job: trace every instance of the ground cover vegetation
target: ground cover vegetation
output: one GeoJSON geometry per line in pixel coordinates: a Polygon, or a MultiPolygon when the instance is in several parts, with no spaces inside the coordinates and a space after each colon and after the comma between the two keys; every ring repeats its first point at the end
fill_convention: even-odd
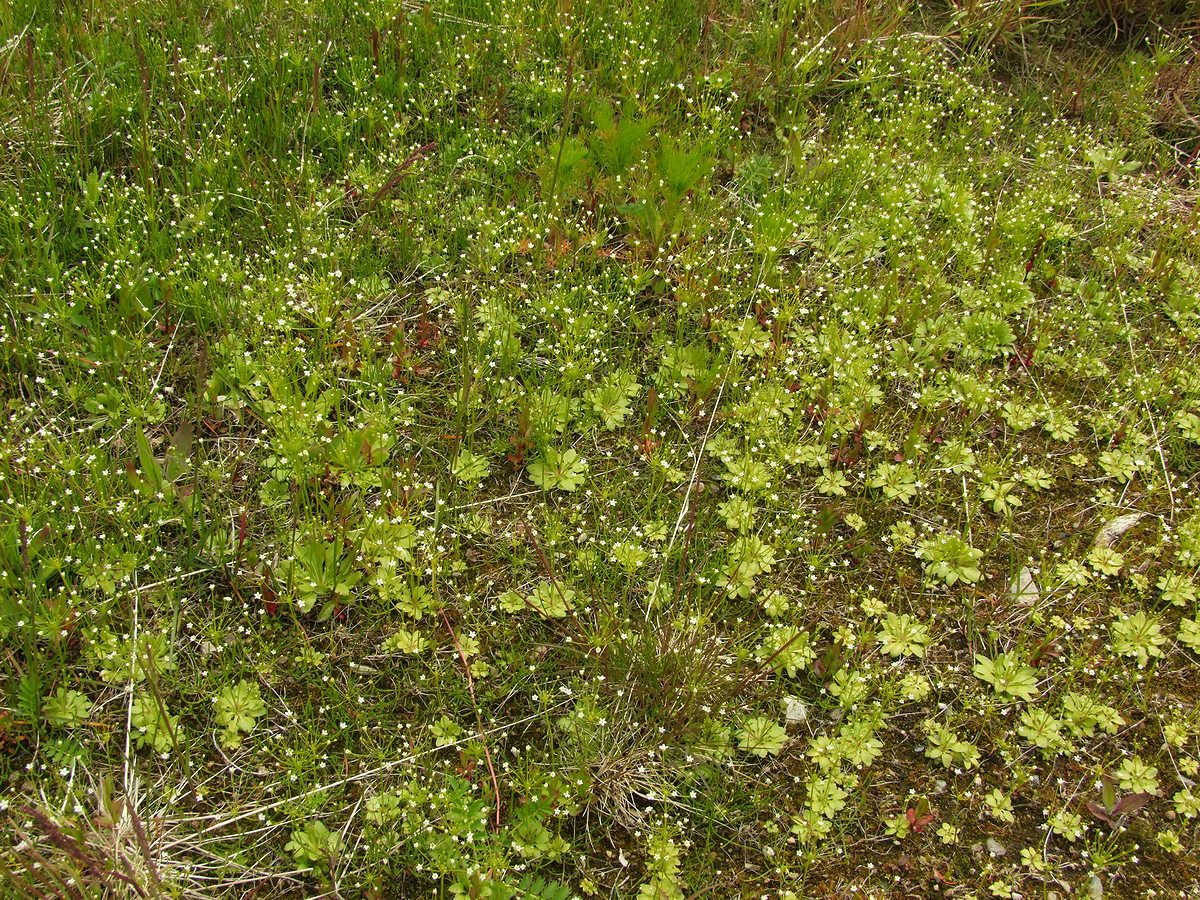
{"type": "Polygon", "coordinates": [[[726,3],[713,0],[404,3],[393,0],[15,2],[0,5],[0,684],[0,891],[5,897],[684,898],[703,897],[1188,897],[1200,890],[1200,599],[1200,261],[1195,174],[1200,144],[1200,65],[1187,4],[1106,0],[726,3]]]}

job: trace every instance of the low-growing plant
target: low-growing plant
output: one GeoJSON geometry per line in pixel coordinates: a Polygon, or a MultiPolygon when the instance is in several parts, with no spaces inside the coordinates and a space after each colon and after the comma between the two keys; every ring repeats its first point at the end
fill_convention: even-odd
{"type": "Polygon", "coordinates": [[[987,808],[987,814],[992,818],[1002,823],[1013,823],[1015,819],[1011,797],[1001,789],[997,787],[988,792],[984,797],[984,801],[987,808]]]}
{"type": "Polygon", "coordinates": [[[486,456],[474,453],[469,449],[463,446],[459,451],[451,467],[451,471],[455,478],[465,483],[472,484],[480,482],[487,477],[490,471],[490,464],[486,456]]]}
{"type": "Polygon", "coordinates": [[[1137,657],[1139,667],[1145,667],[1151,658],[1161,657],[1163,653],[1162,647],[1170,640],[1161,632],[1161,624],[1157,618],[1140,609],[1128,615],[1122,614],[1109,625],[1114,650],[1121,655],[1137,657]]]}
{"type": "Polygon", "coordinates": [[[978,565],[983,556],[983,552],[971,546],[959,536],[951,534],[944,534],[939,536],[927,538],[919,543],[915,552],[918,558],[922,560],[926,571],[950,587],[961,581],[971,585],[983,577],[978,565]]]}
{"type": "Polygon", "coordinates": [[[738,728],[737,741],[739,749],[752,755],[762,757],[779,754],[787,738],[785,728],[768,718],[761,716],[753,716],[744,720],[738,728]]]}
{"type": "Polygon", "coordinates": [[[671,830],[666,828],[659,828],[652,833],[648,847],[647,880],[639,887],[637,895],[638,900],[683,900],[684,896],[680,872],[680,851],[673,838],[671,830]]]}
{"type": "Polygon", "coordinates": [[[1022,711],[1017,730],[1018,734],[1035,746],[1050,754],[1069,751],[1070,745],[1062,733],[1062,722],[1047,710],[1035,706],[1022,711]]]}
{"type": "Polygon", "coordinates": [[[265,715],[267,710],[257,683],[243,679],[235,684],[226,686],[214,699],[216,723],[224,729],[221,738],[222,745],[228,748],[236,748],[242,743],[243,735],[252,731],[258,719],[265,715]]]}
{"type": "Polygon", "coordinates": [[[364,574],[356,568],[354,556],[341,542],[322,539],[314,536],[303,540],[297,545],[294,558],[288,561],[281,570],[282,582],[296,591],[296,603],[300,612],[307,613],[320,604],[318,621],[327,621],[339,606],[347,604],[351,599],[353,590],[364,574]]]}
{"type": "Polygon", "coordinates": [[[975,744],[962,738],[951,728],[931,720],[926,720],[923,725],[927,741],[925,755],[940,762],[944,767],[962,770],[972,769],[979,765],[981,755],[979,749],[975,744]]]}
{"type": "Polygon", "coordinates": [[[331,832],[320,820],[310,820],[294,830],[289,841],[284,849],[291,854],[298,865],[309,868],[328,870],[337,860],[343,848],[340,836],[335,832],[331,832]]]}
{"type": "Polygon", "coordinates": [[[133,729],[132,738],[139,748],[151,748],[157,753],[166,753],[179,747],[183,736],[178,715],[171,716],[165,702],[161,697],[138,696],[133,699],[130,714],[130,723],[133,729]]]}
{"type": "Polygon", "coordinates": [[[589,465],[573,448],[560,451],[548,447],[541,456],[528,465],[527,470],[530,478],[534,484],[545,490],[560,490],[574,492],[585,482],[589,465]]]}
{"type": "Polygon", "coordinates": [[[1198,660],[1200,283],[1191,174],[1199,83],[1187,38],[1166,6],[1069,2],[703,4],[519,3],[216,4],[179,0],[165,16],[132,4],[0,4],[0,401],[0,773],[10,814],[0,826],[0,894],[6,897],[426,896],[510,900],[605,896],[808,896],[834,885],[866,895],[948,893],[1116,895],[1187,883],[1200,809],[1192,681],[1198,660]],[[880,866],[877,839],[909,844],[880,866]]]}
{"type": "Polygon", "coordinates": [[[915,621],[907,614],[898,615],[888,612],[881,628],[877,635],[877,639],[883,651],[892,656],[900,656],[911,655],[924,658],[929,639],[928,627],[915,621]]]}
{"type": "Polygon", "coordinates": [[[41,705],[41,714],[51,726],[70,727],[85,721],[91,708],[91,703],[82,692],[60,686],[53,695],[46,697],[41,705]]]}
{"type": "Polygon", "coordinates": [[[1001,653],[991,658],[976,653],[973,674],[982,681],[990,685],[998,696],[1032,701],[1038,694],[1036,670],[1026,665],[1014,654],[1001,653]]]}

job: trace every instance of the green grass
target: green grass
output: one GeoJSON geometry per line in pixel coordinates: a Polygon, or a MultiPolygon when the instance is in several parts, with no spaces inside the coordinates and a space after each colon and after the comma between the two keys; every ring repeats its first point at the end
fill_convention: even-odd
{"type": "Polygon", "coordinates": [[[1200,78],[1186,4],[1052,3],[608,3],[22,3],[0,9],[0,649],[3,896],[36,897],[880,897],[1185,897],[1200,889],[1200,716],[1196,711],[1200,625],[1200,256],[1195,175],[1200,78]]]}

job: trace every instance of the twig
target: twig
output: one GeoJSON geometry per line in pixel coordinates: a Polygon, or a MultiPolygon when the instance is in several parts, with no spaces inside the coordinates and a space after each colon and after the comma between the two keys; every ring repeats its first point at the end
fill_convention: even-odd
{"type": "Polygon", "coordinates": [[[167,347],[164,353],[163,358],[153,381],[151,388],[151,395],[157,394],[158,386],[166,364],[173,346],[174,338],[179,326],[182,322],[182,317],[171,332],[167,347]]]}
{"type": "MultiPolygon", "coordinates": [[[[1164,477],[1164,485],[1167,491],[1171,509],[1171,521],[1174,522],[1176,511],[1176,503],[1171,481],[1171,477],[1163,450],[1162,441],[1147,401],[1143,398],[1142,405],[1155,438],[1155,449],[1159,458],[1164,477]]],[[[1136,379],[1140,382],[1141,376],[1138,368],[1132,339],[1131,326],[1128,318],[1126,305],[1122,304],[1121,308],[1129,351],[1131,363],[1136,379]]]]}
{"type": "Polygon", "coordinates": [[[371,198],[363,212],[363,217],[370,213],[380,201],[392,193],[406,175],[411,174],[410,169],[415,162],[437,146],[437,141],[431,141],[419,147],[410,154],[404,161],[399,164],[388,179],[371,198]]]}
{"type": "Polygon", "coordinates": [[[495,827],[499,829],[501,822],[501,800],[498,782],[490,752],[484,733],[481,715],[475,693],[472,677],[467,659],[444,607],[440,612],[449,632],[463,666],[475,714],[478,734],[482,744],[493,788],[495,801],[495,827]]]}

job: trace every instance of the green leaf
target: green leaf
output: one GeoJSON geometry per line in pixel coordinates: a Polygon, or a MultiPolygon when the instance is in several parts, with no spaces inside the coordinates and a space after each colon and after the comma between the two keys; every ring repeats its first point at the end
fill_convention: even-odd
{"type": "Polygon", "coordinates": [[[948,586],[952,586],[960,580],[968,584],[977,582],[983,577],[978,564],[984,553],[968,544],[960,537],[950,533],[924,539],[915,550],[916,555],[924,561],[926,572],[940,579],[948,586]]]}
{"type": "Polygon", "coordinates": [[[786,742],[786,728],[765,717],[753,717],[744,721],[738,733],[737,740],[739,749],[760,757],[778,754],[786,742]]]}
{"type": "Polygon", "coordinates": [[[561,452],[548,448],[541,457],[527,465],[527,471],[533,483],[545,490],[559,489],[564,491],[573,492],[585,482],[589,464],[572,449],[561,452]]]}
{"type": "Polygon", "coordinates": [[[464,447],[462,447],[452,466],[451,471],[455,478],[466,483],[473,483],[483,480],[488,474],[490,470],[490,465],[486,456],[478,455],[464,447]]]}
{"type": "Polygon", "coordinates": [[[165,483],[162,471],[153,453],[142,427],[138,425],[135,434],[135,442],[138,452],[140,473],[142,478],[149,486],[152,492],[163,491],[165,483]]]}
{"type": "Polygon", "coordinates": [[[543,616],[549,618],[564,618],[572,606],[575,596],[575,592],[556,583],[547,580],[538,583],[534,589],[525,599],[526,605],[543,616]]]}
{"type": "Polygon", "coordinates": [[[463,733],[463,728],[447,715],[443,715],[429,727],[438,747],[446,746],[455,743],[463,733]]]}
{"type": "Polygon", "coordinates": [[[895,657],[910,655],[924,658],[926,646],[929,642],[928,629],[925,625],[914,621],[909,614],[898,615],[888,612],[883,626],[876,636],[883,652],[895,657]]]}
{"type": "Polygon", "coordinates": [[[589,142],[589,146],[600,170],[609,175],[623,175],[640,162],[649,143],[650,134],[655,123],[652,118],[642,118],[635,115],[634,104],[628,102],[622,110],[618,121],[611,103],[597,104],[592,115],[597,129],[589,142]]]}
{"type": "Polygon", "coordinates": [[[1023,664],[1013,655],[1001,653],[993,659],[977,654],[973,674],[981,680],[991,685],[997,695],[1006,695],[1025,700],[1032,700],[1038,695],[1036,670],[1023,664]]]}
{"type": "Polygon", "coordinates": [[[216,722],[227,730],[226,746],[237,746],[241,742],[240,734],[252,731],[258,719],[265,715],[267,710],[257,683],[243,679],[234,685],[228,685],[215,697],[216,722]]]}
{"type": "Polygon", "coordinates": [[[24,721],[36,722],[40,715],[42,703],[42,679],[38,673],[28,670],[20,679],[17,688],[17,711],[24,721]]]}
{"type": "Polygon", "coordinates": [[[570,900],[573,896],[571,889],[567,886],[555,881],[548,881],[542,878],[525,874],[517,884],[517,890],[521,892],[519,896],[525,900],[570,900]]]}
{"type": "Polygon", "coordinates": [[[87,697],[81,692],[60,686],[54,695],[48,697],[44,700],[42,708],[42,716],[51,725],[67,727],[77,724],[86,718],[90,710],[91,704],[87,697]]]}
{"type": "Polygon", "coordinates": [[[1110,624],[1113,648],[1118,654],[1137,657],[1139,667],[1145,667],[1151,657],[1159,657],[1163,655],[1162,647],[1169,639],[1161,633],[1161,623],[1156,616],[1148,615],[1141,609],[1129,616],[1124,616],[1110,624]]]}
{"type": "Polygon", "coordinates": [[[298,864],[313,867],[322,867],[341,852],[341,839],[339,834],[331,831],[320,821],[313,820],[305,824],[303,828],[294,830],[291,837],[284,849],[291,854],[298,864]]]}

